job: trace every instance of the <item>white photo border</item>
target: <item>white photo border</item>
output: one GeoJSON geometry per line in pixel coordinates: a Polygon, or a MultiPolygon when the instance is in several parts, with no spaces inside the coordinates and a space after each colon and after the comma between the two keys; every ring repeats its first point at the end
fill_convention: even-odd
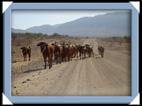
{"type": "Polygon", "coordinates": [[[133,3],[9,3],[9,7],[8,5],[7,8],[3,9],[3,13],[4,17],[3,16],[4,22],[4,76],[4,80],[3,78],[4,83],[3,94],[10,100],[12,104],[46,104],[51,103],[49,104],[68,103],[86,103],[95,104],[93,103],[101,104],[105,104],[109,103],[113,104],[117,103],[122,104],[129,104],[139,93],[139,89],[138,91],[139,85],[139,65],[138,67],[139,51],[138,47],[139,41],[139,15],[139,11],[131,4],[133,3]],[[126,9],[131,10],[131,96],[12,96],[11,89],[11,12],[14,10],[94,10],[96,9],[122,9],[126,9]]]}

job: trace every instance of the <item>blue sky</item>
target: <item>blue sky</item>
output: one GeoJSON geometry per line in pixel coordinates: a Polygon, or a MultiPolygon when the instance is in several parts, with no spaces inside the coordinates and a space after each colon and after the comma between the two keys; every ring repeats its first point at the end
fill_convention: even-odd
{"type": "Polygon", "coordinates": [[[42,11],[44,10],[40,11],[31,10],[29,11],[19,10],[15,11],[17,10],[13,11],[12,12],[12,17],[11,22],[12,28],[19,29],[26,29],[33,26],[38,26],[47,24],[52,25],[59,24],[75,20],[82,17],[92,17],[98,15],[105,14],[109,12],[113,12],[111,11],[100,11],[86,10],[82,11],[84,10],[76,11],[78,10],[73,11],[65,10],[50,10],[46,11],[48,10],[42,11]]]}

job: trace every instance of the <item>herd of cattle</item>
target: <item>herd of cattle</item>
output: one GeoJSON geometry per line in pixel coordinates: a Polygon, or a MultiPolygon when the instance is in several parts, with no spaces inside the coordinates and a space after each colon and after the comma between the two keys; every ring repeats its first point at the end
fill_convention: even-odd
{"type": "MultiPolygon", "coordinates": [[[[44,60],[45,65],[44,66],[45,70],[46,68],[46,61],[48,61],[49,70],[52,66],[52,64],[54,60],[57,64],[63,62],[71,61],[73,59],[71,58],[76,58],[83,59],[87,57],[94,57],[93,46],[92,48],[89,44],[81,45],[72,45],[68,43],[56,44],[56,42],[51,44],[47,44],[46,42],[40,42],[36,45],[39,46],[44,60]]],[[[24,59],[25,62],[27,60],[27,56],[29,57],[29,61],[30,61],[31,55],[31,49],[30,47],[26,48],[28,47],[21,47],[22,52],[24,59]]],[[[104,53],[104,47],[100,46],[98,46],[98,52],[101,56],[103,59],[104,53]]]]}

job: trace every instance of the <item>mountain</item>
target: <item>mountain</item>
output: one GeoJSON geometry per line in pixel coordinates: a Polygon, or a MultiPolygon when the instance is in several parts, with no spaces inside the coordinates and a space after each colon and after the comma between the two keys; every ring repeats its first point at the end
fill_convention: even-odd
{"type": "Polygon", "coordinates": [[[62,24],[52,25],[45,25],[32,27],[25,30],[24,30],[25,32],[40,33],[45,33],[49,35],[55,33],[56,33],[73,36],[106,36],[104,37],[111,36],[121,36],[130,35],[130,29],[131,23],[130,12],[115,12],[111,13],[108,13],[103,15],[99,15],[94,17],[86,17],[80,18],[76,20],[68,22],[62,24]]]}
{"type": "Polygon", "coordinates": [[[19,33],[25,33],[26,31],[27,30],[16,29],[12,28],[12,30],[11,28],[12,32],[19,33]]]}

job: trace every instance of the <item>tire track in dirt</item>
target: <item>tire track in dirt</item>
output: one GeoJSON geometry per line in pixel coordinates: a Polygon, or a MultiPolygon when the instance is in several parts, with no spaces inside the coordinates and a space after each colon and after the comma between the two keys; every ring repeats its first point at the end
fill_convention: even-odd
{"type": "Polygon", "coordinates": [[[113,61],[115,64],[121,65],[121,67],[125,69],[126,68],[130,68],[130,64],[131,64],[130,60],[130,56],[123,53],[122,53],[115,51],[110,51],[106,50],[104,55],[106,56],[104,56],[106,59],[107,60],[113,61]]]}
{"type": "Polygon", "coordinates": [[[77,63],[75,68],[74,69],[73,73],[71,77],[68,85],[65,90],[65,93],[63,94],[68,95],[75,95],[73,96],[78,95],[79,89],[79,78],[81,77],[79,77],[81,73],[82,69],[83,61],[82,60],[78,60],[78,63],[77,63]]]}
{"type": "Polygon", "coordinates": [[[94,68],[96,65],[96,69],[98,72],[100,77],[103,79],[102,86],[98,88],[104,87],[102,88],[106,88],[106,92],[104,92],[108,95],[130,95],[130,78],[129,74],[125,73],[119,69],[117,68],[116,67],[116,66],[109,63],[107,61],[98,59],[99,60],[94,61],[96,60],[93,60],[95,65],[94,68]],[[114,91],[110,92],[111,88],[114,91]],[[108,90],[110,94],[107,93],[107,89],[108,90]]]}
{"type": "Polygon", "coordinates": [[[60,78],[60,80],[55,81],[55,82],[49,90],[50,92],[49,91],[48,95],[58,95],[56,96],[62,95],[66,95],[65,92],[66,88],[69,86],[70,82],[71,79],[75,70],[74,70],[78,63],[79,62],[74,61],[70,61],[72,62],[69,62],[68,66],[66,66],[66,70],[65,71],[60,78]]]}

